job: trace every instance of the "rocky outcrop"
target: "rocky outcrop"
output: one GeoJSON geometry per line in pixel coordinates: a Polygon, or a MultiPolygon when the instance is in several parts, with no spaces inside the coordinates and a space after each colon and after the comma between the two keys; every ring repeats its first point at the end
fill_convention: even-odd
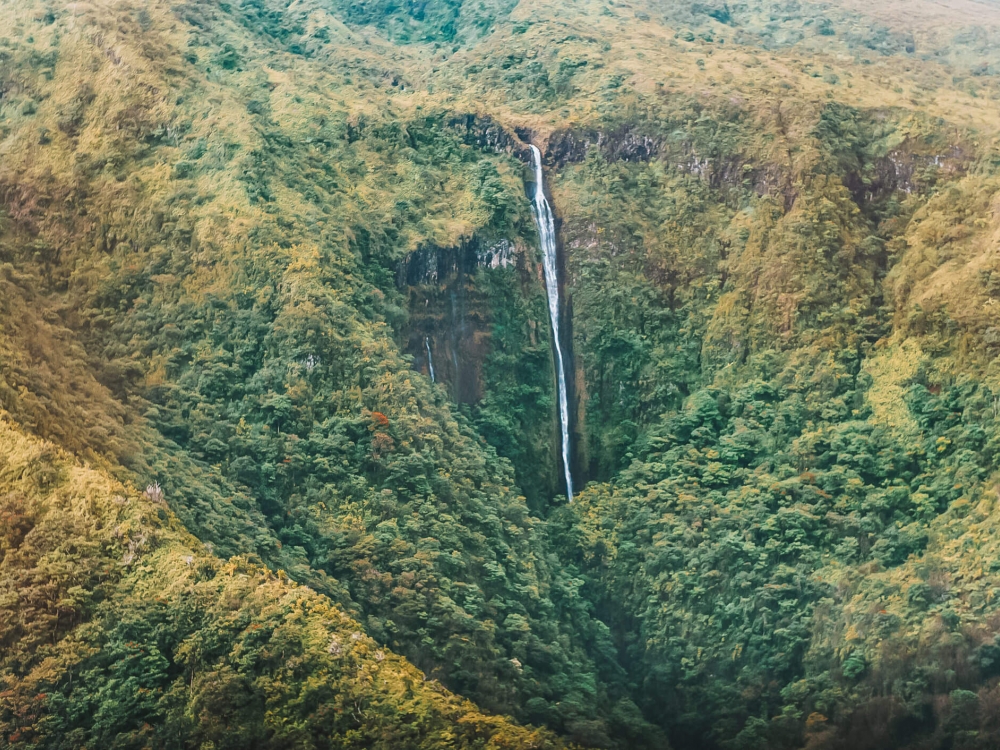
{"type": "Polygon", "coordinates": [[[855,202],[860,206],[879,201],[898,191],[908,194],[925,188],[929,170],[953,174],[965,171],[966,153],[960,146],[954,145],[940,153],[913,153],[905,145],[874,161],[874,170],[863,176],[854,171],[844,177],[844,184],[851,192],[855,202]]]}
{"type": "Polygon", "coordinates": [[[725,195],[730,191],[750,189],[760,196],[770,196],[781,201],[786,211],[791,209],[796,197],[790,170],[772,162],[754,163],[737,154],[716,158],[701,157],[692,152],[688,158],[677,161],[676,165],[679,170],[696,176],[707,183],[713,189],[725,195]]]}
{"type": "Polygon", "coordinates": [[[463,142],[482,150],[494,153],[504,153],[512,155],[525,162],[530,161],[530,152],[526,144],[519,135],[509,130],[489,116],[469,113],[455,116],[449,120],[448,125],[462,133],[463,142]]]}
{"type": "Polygon", "coordinates": [[[605,158],[611,161],[648,161],[656,157],[661,149],[661,142],[654,137],[637,131],[628,126],[624,126],[613,131],[605,131],[594,129],[556,131],[549,139],[544,159],[546,166],[550,167],[561,168],[570,163],[583,161],[591,149],[597,148],[605,158]]]}
{"type": "Polygon", "coordinates": [[[477,235],[453,247],[442,247],[431,244],[425,245],[406,256],[397,268],[397,287],[401,289],[406,287],[443,282],[452,277],[474,273],[479,268],[496,268],[511,265],[516,261],[515,244],[506,238],[485,240],[477,235]]]}
{"type": "Polygon", "coordinates": [[[559,169],[569,164],[582,162],[591,150],[596,149],[609,161],[639,162],[661,159],[673,164],[679,171],[694,175],[708,183],[713,189],[725,192],[749,187],[761,195],[781,196],[788,209],[795,200],[788,171],[776,164],[754,164],[737,154],[720,157],[708,157],[698,154],[690,143],[673,144],[669,146],[659,137],[642,132],[629,126],[623,126],[614,130],[605,131],[597,129],[569,129],[555,132],[550,138],[544,160],[548,167],[559,169]]]}

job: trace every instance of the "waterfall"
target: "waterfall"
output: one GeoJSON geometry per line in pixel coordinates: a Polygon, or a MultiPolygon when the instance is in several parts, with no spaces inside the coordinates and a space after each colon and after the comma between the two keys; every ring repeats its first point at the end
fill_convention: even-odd
{"type": "Polygon", "coordinates": [[[435,375],[432,354],[430,345],[429,341],[429,337],[425,337],[425,348],[426,348],[428,364],[430,380],[433,384],[435,381],[435,375]]]}
{"type": "Polygon", "coordinates": [[[570,503],[573,499],[570,461],[569,408],[563,355],[560,340],[559,318],[560,308],[556,242],[553,214],[544,193],[544,189],[541,153],[536,146],[530,145],[535,176],[535,192],[532,204],[532,210],[538,229],[543,258],[543,266],[554,345],[561,434],[562,457],[565,476],[567,498],[570,503]]]}

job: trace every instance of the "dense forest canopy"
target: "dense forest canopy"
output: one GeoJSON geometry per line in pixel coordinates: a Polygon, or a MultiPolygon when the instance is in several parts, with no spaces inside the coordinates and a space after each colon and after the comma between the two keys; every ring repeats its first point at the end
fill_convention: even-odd
{"type": "Polygon", "coordinates": [[[0,748],[576,748],[730,750],[996,748],[1000,741],[1000,9],[992,0],[674,2],[666,0],[0,0],[0,748]],[[528,145],[539,147],[558,236],[562,337],[569,373],[574,501],[565,501],[551,327],[537,231],[528,145]]]}

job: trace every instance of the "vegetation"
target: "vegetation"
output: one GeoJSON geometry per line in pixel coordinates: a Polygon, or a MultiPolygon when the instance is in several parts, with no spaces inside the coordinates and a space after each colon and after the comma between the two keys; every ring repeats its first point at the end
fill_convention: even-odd
{"type": "Polygon", "coordinates": [[[469,702],[456,698],[394,654],[385,651],[325,597],[238,556],[224,562],[206,552],[167,509],[157,485],[140,494],[99,472],[78,464],[50,444],[23,435],[5,419],[0,424],[2,436],[3,591],[2,736],[5,747],[304,747],[558,747],[556,739],[479,713],[469,702]]]}
{"type": "Polygon", "coordinates": [[[994,747],[997,743],[1000,567],[996,539],[1000,378],[997,369],[997,84],[996,15],[989,7],[910,2],[904,12],[850,3],[458,2],[22,2],[0,3],[0,733],[2,747],[359,747],[857,748],[994,747]],[[562,500],[548,317],[522,165],[528,140],[541,146],[562,241],[567,348],[573,366],[576,502],[562,500]]]}

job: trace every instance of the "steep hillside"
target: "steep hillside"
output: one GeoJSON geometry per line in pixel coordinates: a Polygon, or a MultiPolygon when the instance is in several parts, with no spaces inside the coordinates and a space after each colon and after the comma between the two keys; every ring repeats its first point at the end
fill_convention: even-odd
{"type": "Polygon", "coordinates": [[[418,152],[393,123],[366,125],[364,115],[337,103],[338,87],[292,87],[294,53],[272,51],[266,38],[248,34],[251,19],[209,6],[123,8],[71,6],[55,16],[19,5],[6,8],[10,28],[30,28],[5,61],[11,123],[1,177],[8,205],[6,255],[16,269],[31,269],[34,278],[11,281],[23,295],[36,294],[82,343],[76,355],[100,385],[92,403],[65,378],[40,391],[33,378],[30,350],[41,347],[39,370],[63,369],[60,356],[21,328],[24,365],[10,374],[7,409],[29,414],[41,435],[56,439],[93,410],[116,425],[73,436],[73,446],[100,455],[142,486],[157,479],[184,526],[222,555],[249,554],[332,597],[363,621],[367,632],[490,709],[589,728],[596,706],[613,702],[584,647],[607,641],[606,631],[589,618],[576,582],[551,565],[543,546],[543,533],[515,489],[510,470],[425,379],[414,376],[393,343],[390,322],[401,316],[391,266],[423,241],[449,244],[477,225],[510,231],[512,218],[491,205],[519,187],[507,165],[469,148],[438,113],[405,136],[427,142],[418,152]],[[46,49],[48,68],[37,65],[38,47],[46,49]]]}
{"type": "Polygon", "coordinates": [[[0,3],[0,473],[3,510],[0,724],[2,743],[21,747],[328,746],[719,748],[991,747],[997,743],[997,467],[998,129],[1000,9],[990,2],[829,3],[463,2],[12,0],[0,3]],[[525,169],[528,143],[539,145],[558,222],[566,350],[570,357],[575,503],[564,503],[548,310],[525,169]]]}
{"type": "Polygon", "coordinates": [[[559,744],[546,734],[524,730],[479,713],[470,703],[453,697],[399,657],[380,648],[356,623],[322,596],[238,555],[225,562],[205,553],[202,544],[184,530],[162,500],[162,490],[154,485],[140,495],[93,468],[77,463],[49,443],[23,435],[0,414],[0,516],[3,520],[1,586],[5,615],[0,623],[3,702],[0,706],[3,747],[338,747],[555,747],[559,744]]]}

